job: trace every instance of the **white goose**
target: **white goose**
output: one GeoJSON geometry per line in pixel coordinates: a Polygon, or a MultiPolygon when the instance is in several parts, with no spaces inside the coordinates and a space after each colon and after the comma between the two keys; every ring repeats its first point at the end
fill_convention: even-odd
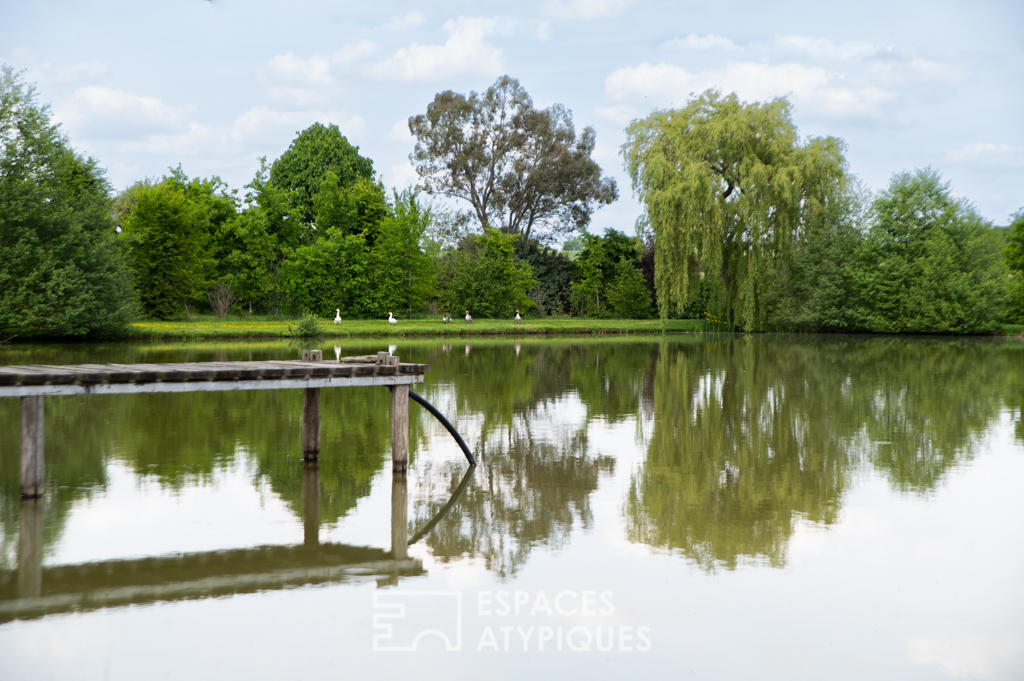
{"type": "Polygon", "coordinates": [[[340,325],[341,321],[340,311],[340,307],[339,309],[336,309],[336,316],[334,320],[334,324],[336,325],[340,325]]]}
{"type": "Polygon", "coordinates": [[[515,318],[514,319],[515,323],[521,323],[522,319],[520,315],[520,311],[516,310],[515,318]]]}
{"type": "Polygon", "coordinates": [[[472,323],[472,318],[467,309],[465,312],[465,319],[466,323],[472,323]]]}
{"type": "Polygon", "coordinates": [[[391,312],[389,312],[389,316],[388,320],[389,324],[393,326],[397,324],[397,319],[394,318],[391,312]]]}

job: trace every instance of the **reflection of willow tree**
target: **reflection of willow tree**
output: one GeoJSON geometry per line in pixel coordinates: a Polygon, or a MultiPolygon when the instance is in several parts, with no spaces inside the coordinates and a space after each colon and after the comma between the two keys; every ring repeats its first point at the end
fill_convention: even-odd
{"type": "MultiPolygon", "coordinates": [[[[488,568],[502,577],[513,576],[524,564],[536,545],[558,548],[566,543],[574,527],[587,528],[593,522],[589,496],[597,487],[599,474],[611,472],[614,466],[613,458],[589,456],[586,431],[565,433],[558,437],[541,439],[533,437],[528,426],[529,414],[525,419],[506,433],[507,438],[492,438],[476,452],[481,465],[454,512],[447,514],[425,539],[435,557],[445,562],[462,557],[483,558],[488,568]]],[[[429,521],[441,508],[460,483],[465,470],[462,464],[423,468],[421,494],[414,503],[411,517],[413,530],[429,521]]]]}
{"type": "Polygon", "coordinates": [[[634,476],[625,509],[628,536],[634,541],[678,550],[706,569],[735,566],[742,557],[759,557],[774,565],[784,564],[786,545],[797,516],[825,524],[834,523],[860,441],[889,443],[867,446],[868,459],[898,488],[928,493],[947,469],[971,456],[975,441],[990,427],[1007,397],[1021,386],[1022,356],[979,342],[929,342],[901,339],[780,340],[767,338],[729,339],[717,342],[664,347],[657,364],[654,385],[654,431],[643,468],[634,476]]]}

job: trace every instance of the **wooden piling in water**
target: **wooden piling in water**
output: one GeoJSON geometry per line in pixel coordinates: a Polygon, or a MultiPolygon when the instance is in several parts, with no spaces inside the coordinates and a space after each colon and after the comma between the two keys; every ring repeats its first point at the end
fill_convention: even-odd
{"type": "MultiPolygon", "coordinates": [[[[304,393],[303,424],[302,435],[303,455],[304,461],[317,461],[319,457],[320,445],[320,388],[305,388],[304,393]]],[[[322,361],[322,350],[303,350],[303,361],[322,361]]]]}
{"type": "Polygon", "coordinates": [[[36,498],[42,496],[44,492],[45,470],[44,445],[44,397],[39,395],[21,397],[21,495],[25,498],[36,498]]]}
{"type": "MultiPolygon", "coordinates": [[[[409,440],[409,385],[404,385],[392,386],[392,411],[391,415],[392,437],[392,451],[393,473],[405,474],[408,466],[409,440]]],[[[400,365],[398,356],[389,356],[388,363],[396,366],[400,365]]]]}

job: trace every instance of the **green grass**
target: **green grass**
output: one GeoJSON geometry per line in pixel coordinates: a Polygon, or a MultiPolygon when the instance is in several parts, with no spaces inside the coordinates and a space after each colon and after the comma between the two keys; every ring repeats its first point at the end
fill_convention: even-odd
{"type": "MultiPolygon", "coordinates": [[[[524,320],[520,325],[508,320],[480,319],[468,324],[458,319],[447,325],[438,320],[428,319],[401,320],[393,327],[385,320],[345,320],[337,326],[329,318],[322,321],[320,337],[343,337],[364,336],[390,337],[427,336],[534,335],[565,334],[659,334],[665,332],[697,331],[703,327],[700,320],[669,320],[664,328],[660,320],[650,320],[550,318],[524,320]]],[[[129,338],[146,339],[170,339],[193,340],[220,338],[277,338],[292,335],[298,320],[269,317],[235,318],[195,317],[188,320],[166,321],[142,321],[129,325],[129,338]]]]}

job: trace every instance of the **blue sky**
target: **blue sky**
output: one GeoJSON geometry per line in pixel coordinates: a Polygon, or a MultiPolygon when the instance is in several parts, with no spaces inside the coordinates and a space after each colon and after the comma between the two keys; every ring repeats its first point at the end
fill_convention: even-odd
{"type": "Polygon", "coordinates": [[[413,145],[405,120],[423,111],[437,91],[483,91],[502,73],[517,77],[540,107],[559,101],[572,110],[577,127],[594,126],[597,132],[596,159],[620,184],[622,199],[594,215],[591,231],[613,226],[631,233],[640,208],[631,195],[619,154],[627,122],[656,108],[683,105],[689,95],[713,86],[748,100],[788,96],[794,104],[794,118],[803,136],[831,135],[845,139],[851,171],[873,189],[883,188],[894,172],[932,165],[987,218],[1003,225],[1024,203],[1024,4],[1021,0],[806,2],[667,2],[636,0],[542,0],[535,2],[344,3],[309,0],[171,0],[150,2],[101,0],[4,0],[0,6],[0,61],[25,71],[79,150],[98,158],[117,189],[180,164],[188,175],[217,175],[239,189],[255,174],[260,156],[279,157],[298,131],[315,122],[333,123],[372,160],[387,185],[402,187],[416,181],[407,157],[413,145]]]}

